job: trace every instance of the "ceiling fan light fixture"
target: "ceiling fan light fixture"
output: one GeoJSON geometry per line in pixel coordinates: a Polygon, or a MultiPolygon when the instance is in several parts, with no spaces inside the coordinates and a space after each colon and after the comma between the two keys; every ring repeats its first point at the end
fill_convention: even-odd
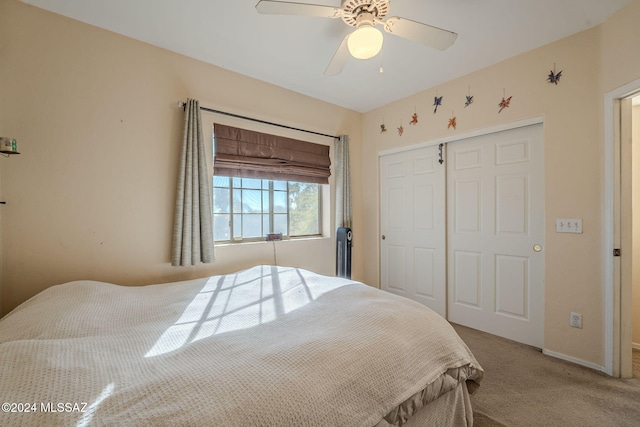
{"type": "Polygon", "coordinates": [[[377,55],[381,50],[383,42],[383,36],[381,32],[372,25],[370,25],[363,23],[350,35],[347,41],[348,49],[350,53],[354,58],[361,59],[368,59],[377,55]]]}

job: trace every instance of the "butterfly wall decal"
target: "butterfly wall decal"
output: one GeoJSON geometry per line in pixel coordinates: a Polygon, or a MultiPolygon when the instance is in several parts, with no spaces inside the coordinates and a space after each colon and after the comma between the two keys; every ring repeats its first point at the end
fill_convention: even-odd
{"type": "Polygon", "coordinates": [[[439,96],[435,96],[433,105],[435,106],[434,110],[434,114],[436,113],[438,106],[441,106],[442,104],[442,102],[443,96],[437,97],[439,96]]]}
{"type": "Polygon", "coordinates": [[[562,70],[557,73],[554,73],[554,70],[551,70],[547,78],[547,81],[550,83],[555,84],[557,85],[562,75],[562,70]]]}
{"type": "Polygon", "coordinates": [[[447,128],[449,128],[453,127],[454,131],[456,128],[456,118],[455,116],[451,118],[450,117],[449,122],[447,128]]]}
{"type": "Polygon", "coordinates": [[[472,95],[468,95],[467,94],[466,99],[464,106],[466,107],[473,103],[475,101],[473,100],[474,96],[472,95]]]}
{"type": "Polygon", "coordinates": [[[500,108],[498,112],[500,113],[503,109],[510,107],[510,102],[512,98],[512,96],[509,97],[505,99],[504,96],[501,101],[498,105],[500,108]]]}

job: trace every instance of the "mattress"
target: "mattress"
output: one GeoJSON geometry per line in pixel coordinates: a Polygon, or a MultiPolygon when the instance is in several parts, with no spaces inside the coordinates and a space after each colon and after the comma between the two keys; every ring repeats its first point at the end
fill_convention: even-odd
{"type": "MultiPolygon", "coordinates": [[[[461,384],[479,384],[483,374],[481,366],[445,319],[422,305],[351,280],[320,275],[295,267],[258,266],[235,273],[172,283],[132,287],[92,281],[77,281],[51,287],[19,306],[0,321],[0,402],[4,402],[0,415],[1,425],[130,425],[345,426],[403,426],[416,412],[443,396],[460,393],[461,384]]],[[[473,421],[469,410],[456,425],[467,425],[473,421]]]]}

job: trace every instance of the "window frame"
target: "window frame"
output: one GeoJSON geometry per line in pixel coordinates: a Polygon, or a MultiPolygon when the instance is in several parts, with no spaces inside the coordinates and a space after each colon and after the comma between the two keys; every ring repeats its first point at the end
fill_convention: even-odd
{"type": "MultiPolygon", "coordinates": [[[[287,234],[282,235],[282,240],[292,240],[310,238],[319,238],[323,237],[323,212],[324,186],[329,184],[312,183],[268,179],[224,176],[216,176],[219,178],[228,178],[228,186],[216,186],[215,181],[216,175],[212,175],[212,183],[213,197],[215,198],[215,189],[227,189],[229,196],[229,213],[222,213],[229,216],[229,240],[216,240],[214,224],[214,241],[217,244],[237,244],[267,241],[267,236],[253,237],[234,236],[234,215],[240,215],[242,225],[242,215],[269,215],[269,228],[273,230],[275,215],[281,214],[274,211],[274,196],[275,192],[286,192],[286,222],[287,234]],[[318,232],[312,234],[290,235],[291,229],[290,183],[298,183],[317,186],[317,226],[318,232]],[[239,212],[235,212],[233,196],[234,190],[239,191],[248,189],[263,192],[268,192],[269,202],[269,211],[265,212],[263,209],[261,213],[244,213],[241,208],[239,212]],[[241,186],[237,187],[233,185],[235,179],[240,180],[241,184],[243,179],[256,179],[261,181],[261,189],[248,188],[241,186]],[[275,181],[286,183],[286,190],[276,190],[274,184],[275,181]],[[262,182],[268,181],[268,189],[264,190],[262,182]]],[[[215,200],[213,198],[212,215],[214,215],[214,223],[216,214],[213,209],[215,205],[215,200]]]]}

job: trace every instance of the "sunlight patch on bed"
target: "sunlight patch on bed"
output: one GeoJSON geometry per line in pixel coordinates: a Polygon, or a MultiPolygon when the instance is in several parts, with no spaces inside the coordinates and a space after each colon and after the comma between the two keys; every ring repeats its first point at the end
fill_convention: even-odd
{"type": "Polygon", "coordinates": [[[309,283],[298,269],[270,266],[263,267],[229,275],[211,277],[186,308],[179,319],[164,332],[144,357],[152,357],[172,352],[200,340],[212,337],[216,335],[255,327],[275,321],[280,317],[306,306],[325,293],[336,289],[349,283],[344,281],[337,281],[335,286],[327,288],[326,284],[322,287],[309,283]]]}

